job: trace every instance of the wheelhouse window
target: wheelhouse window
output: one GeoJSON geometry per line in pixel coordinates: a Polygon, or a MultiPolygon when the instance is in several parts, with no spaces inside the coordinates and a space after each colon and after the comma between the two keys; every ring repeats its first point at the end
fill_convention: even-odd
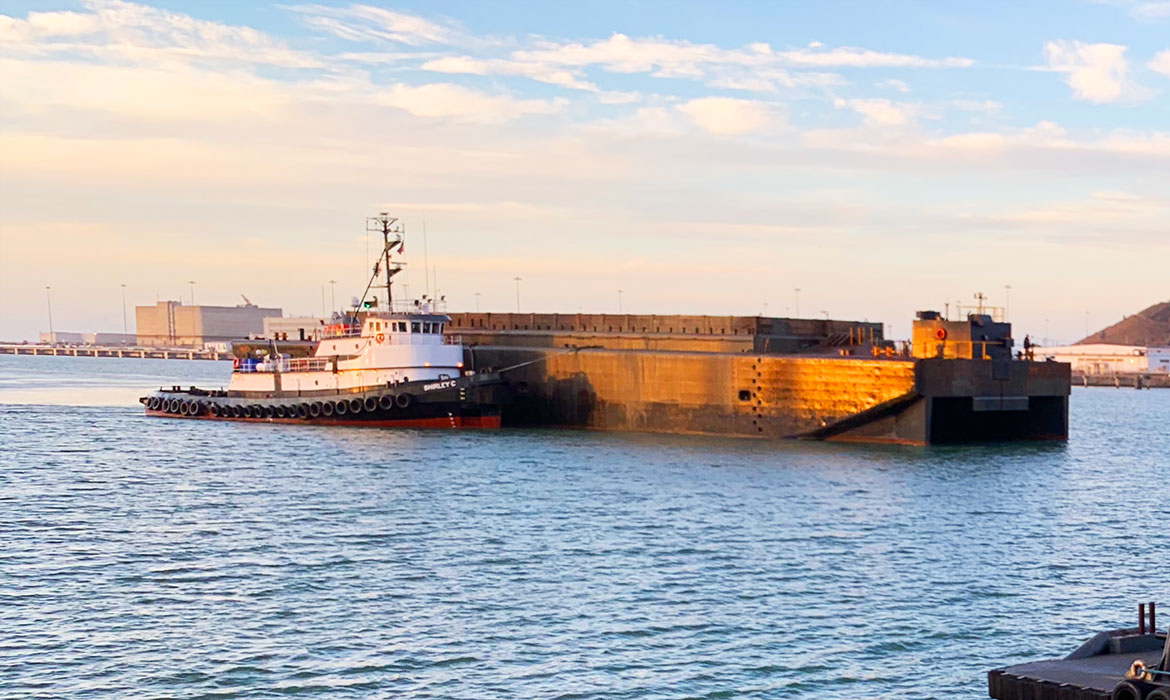
{"type": "Polygon", "coordinates": [[[421,333],[420,322],[414,321],[416,322],[411,322],[411,333],[421,333]]]}

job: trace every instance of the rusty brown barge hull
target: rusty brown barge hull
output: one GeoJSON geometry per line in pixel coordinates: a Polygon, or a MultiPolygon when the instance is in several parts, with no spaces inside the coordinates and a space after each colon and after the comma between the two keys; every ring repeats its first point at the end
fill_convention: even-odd
{"type": "Polygon", "coordinates": [[[788,319],[727,318],[725,327],[715,328],[709,317],[679,322],[663,316],[639,323],[636,317],[603,317],[603,321],[548,315],[455,314],[456,330],[464,337],[468,367],[504,369],[513,395],[503,410],[504,426],[545,426],[780,439],[795,438],[916,445],[1015,440],[1065,440],[1068,434],[1069,365],[1000,356],[993,361],[936,354],[932,357],[859,357],[851,348],[874,346],[874,324],[851,324],[845,331],[825,324],[801,335],[799,326],[761,328],[764,322],[779,323],[788,319]],[[845,340],[842,353],[811,352],[836,335],[845,340]],[[640,329],[669,322],[671,334],[640,329]],[[678,334],[676,328],[693,328],[707,333],[678,334]],[[745,333],[735,324],[755,322],[745,333]]]}

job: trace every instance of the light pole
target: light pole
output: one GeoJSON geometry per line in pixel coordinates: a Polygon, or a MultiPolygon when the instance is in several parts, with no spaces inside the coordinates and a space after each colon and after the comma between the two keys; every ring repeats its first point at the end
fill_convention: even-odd
{"type": "Polygon", "coordinates": [[[1005,296],[1005,306],[1004,321],[1006,322],[1010,320],[1010,292],[1013,287],[1009,284],[1004,284],[1005,296]]]}
{"type": "Polygon", "coordinates": [[[619,306],[619,315],[623,314],[623,290],[619,289],[617,291],[619,306]]]}
{"type": "Polygon", "coordinates": [[[1085,324],[1084,329],[1085,327],[1084,337],[1087,339],[1089,336],[1089,321],[1090,313],[1087,309],[1084,313],[1085,319],[1085,324]]]}
{"type": "Polygon", "coordinates": [[[518,276],[514,278],[516,293],[516,305],[517,313],[521,312],[520,311],[520,282],[523,280],[518,276]]]}
{"type": "Polygon", "coordinates": [[[798,287],[794,289],[795,297],[795,306],[794,304],[795,312],[795,317],[798,318],[800,317],[800,312],[799,301],[801,289],[798,287]]]}
{"type": "Polygon", "coordinates": [[[327,318],[326,302],[325,297],[325,286],[323,283],[321,286],[322,318],[327,318]]]}
{"type": "Polygon", "coordinates": [[[336,311],[337,307],[335,301],[335,288],[336,280],[330,280],[329,283],[331,286],[331,293],[330,297],[331,311],[336,311]]]}
{"type": "Polygon", "coordinates": [[[190,287],[190,293],[191,305],[193,306],[195,305],[194,298],[194,289],[195,281],[189,281],[188,283],[190,287]]]}
{"type": "Polygon", "coordinates": [[[825,315],[825,320],[828,321],[829,319],[829,312],[826,310],[821,310],[821,313],[825,315]]]}
{"type": "Polygon", "coordinates": [[[1045,318],[1045,328],[1044,345],[1047,346],[1050,344],[1049,339],[1049,319],[1045,318]]]}
{"type": "Polygon", "coordinates": [[[481,296],[479,292],[475,292],[474,294],[476,303],[476,312],[479,313],[480,311],[480,296],[481,296]]]}
{"type": "Polygon", "coordinates": [[[51,298],[50,294],[51,286],[45,286],[48,315],[49,334],[50,344],[56,345],[53,327],[51,308],[51,298]]]}
{"type": "Polygon", "coordinates": [[[126,307],[126,284],[120,284],[122,297],[123,332],[124,336],[128,334],[126,307]]]}

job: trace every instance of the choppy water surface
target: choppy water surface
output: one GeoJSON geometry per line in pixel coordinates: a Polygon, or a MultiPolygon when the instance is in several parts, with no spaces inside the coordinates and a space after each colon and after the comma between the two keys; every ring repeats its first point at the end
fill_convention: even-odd
{"type": "Polygon", "coordinates": [[[1167,580],[1158,552],[1164,508],[1169,392],[1076,388],[1069,444],[913,449],[569,432],[423,432],[241,424],[144,418],[132,397],[159,384],[221,384],[229,365],[199,362],[2,356],[0,374],[0,698],[510,697],[635,698],[682,697],[985,697],[985,670],[1001,664],[1066,653],[1098,629],[1130,623],[1136,602],[1165,597],[1167,580]]]}

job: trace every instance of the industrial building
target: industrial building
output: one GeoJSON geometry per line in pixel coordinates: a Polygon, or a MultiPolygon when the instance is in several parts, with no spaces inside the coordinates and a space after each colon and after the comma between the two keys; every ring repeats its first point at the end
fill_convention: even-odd
{"type": "Polygon", "coordinates": [[[1035,352],[1037,359],[1049,359],[1070,364],[1073,372],[1089,375],[1102,375],[1164,373],[1170,372],[1170,347],[1155,347],[1099,343],[1097,344],[1081,344],[1069,346],[1037,348],[1035,352]]]}
{"type": "Polygon", "coordinates": [[[184,306],[180,301],[161,301],[153,306],[136,306],[137,341],[140,346],[151,347],[200,347],[219,344],[263,333],[265,318],[282,316],[282,308],[264,308],[249,303],[233,307],[217,306],[184,306]]]}

